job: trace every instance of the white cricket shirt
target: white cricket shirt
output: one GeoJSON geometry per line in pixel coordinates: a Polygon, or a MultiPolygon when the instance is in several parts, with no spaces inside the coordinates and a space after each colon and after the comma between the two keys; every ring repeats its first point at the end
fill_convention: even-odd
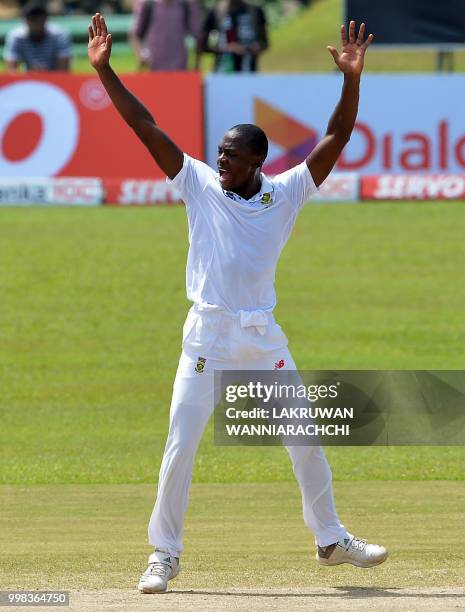
{"type": "Polygon", "coordinates": [[[262,184],[260,192],[248,200],[230,192],[223,191],[219,179],[219,174],[207,165],[185,154],[182,168],[174,179],[166,181],[179,189],[187,210],[189,230],[189,250],[186,273],[187,298],[201,307],[209,308],[216,307],[232,312],[263,310],[272,311],[276,303],[276,296],[274,286],[276,266],[281,252],[289,237],[297,215],[302,206],[317,189],[305,162],[271,179],[262,175],[262,184]]]}

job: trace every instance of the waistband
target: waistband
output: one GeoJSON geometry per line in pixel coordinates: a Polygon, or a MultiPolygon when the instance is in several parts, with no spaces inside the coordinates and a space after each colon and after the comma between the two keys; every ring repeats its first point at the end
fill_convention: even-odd
{"type": "Polygon", "coordinates": [[[192,308],[195,312],[202,313],[217,313],[223,316],[238,320],[242,328],[255,327],[261,336],[266,333],[266,329],[272,317],[272,310],[263,310],[259,309],[250,311],[251,310],[240,310],[236,312],[229,311],[215,305],[209,304],[194,304],[192,308]]]}

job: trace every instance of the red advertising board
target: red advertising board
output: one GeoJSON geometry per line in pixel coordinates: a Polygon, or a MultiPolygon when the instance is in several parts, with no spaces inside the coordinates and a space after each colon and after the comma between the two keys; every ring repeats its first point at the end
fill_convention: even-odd
{"type": "Polygon", "coordinates": [[[465,175],[390,175],[364,176],[361,180],[361,200],[453,200],[465,198],[465,175]]]}
{"type": "MultiPolygon", "coordinates": [[[[106,179],[118,179],[126,177],[157,179],[163,175],[143,146],[117,113],[96,76],[40,74],[29,73],[23,76],[0,75],[0,177],[50,177],[57,176],[76,177],[91,176],[106,179]]],[[[184,151],[195,157],[203,159],[203,108],[201,78],[198,73],[157,73],[123,76],[124,83],[150,110],[158,123],[184,151]]]]}
{"type": "Polygon", "coordinates": [[[140,205],[163,204],[179,204],[181,201],[180,193],[172,186],[167,184],[166,180],[154,180],[150,179],[140,180],[129,178],[118,179],[120,180],[111,179],[104,181],[105,199],[105,203],[111,205],[140,205]]]}

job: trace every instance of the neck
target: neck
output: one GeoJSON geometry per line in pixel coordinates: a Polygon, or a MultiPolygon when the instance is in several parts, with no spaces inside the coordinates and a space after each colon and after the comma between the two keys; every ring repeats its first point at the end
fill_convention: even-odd
{"type": "Polygon", "coordinates": [[[45,37],[45,29],[43,32],[37,33],[31,33],[29,34],[30,38],[33,42],[41,42],[45,37]]]}
{"type": "Polygon", "coordinates": [[[242,186],[234,190],[235,193],[241,197],[247,200],[259,192],[261,188],[261,175],[260,168],[257,168],[253,177],[253,179],[242,186]]]}

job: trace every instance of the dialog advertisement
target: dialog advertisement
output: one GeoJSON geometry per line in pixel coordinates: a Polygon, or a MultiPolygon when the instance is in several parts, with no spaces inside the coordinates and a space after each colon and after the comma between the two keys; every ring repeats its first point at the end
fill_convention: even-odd
{"type": "MultiPolygon", "coordinates": [[[[362,77],[359,114],[351,139],[338,161],[335,171],[365,174],[459,174],[465,172],[465,128],[462,103],[465,93],[465,75],[380,75],[366,74],[362,77]]],[[[270,151],[263,170],[270,174],[279,173],[302,161],[312,150],[325,133],[328,121],[339,99],[342,83],[342,75],[209,75],[206,80],[207,159],[211,165],[215,162],[218,144],[226,131],[237,123],[255,123],[264,129],[270,142],[270,151]]]]}

